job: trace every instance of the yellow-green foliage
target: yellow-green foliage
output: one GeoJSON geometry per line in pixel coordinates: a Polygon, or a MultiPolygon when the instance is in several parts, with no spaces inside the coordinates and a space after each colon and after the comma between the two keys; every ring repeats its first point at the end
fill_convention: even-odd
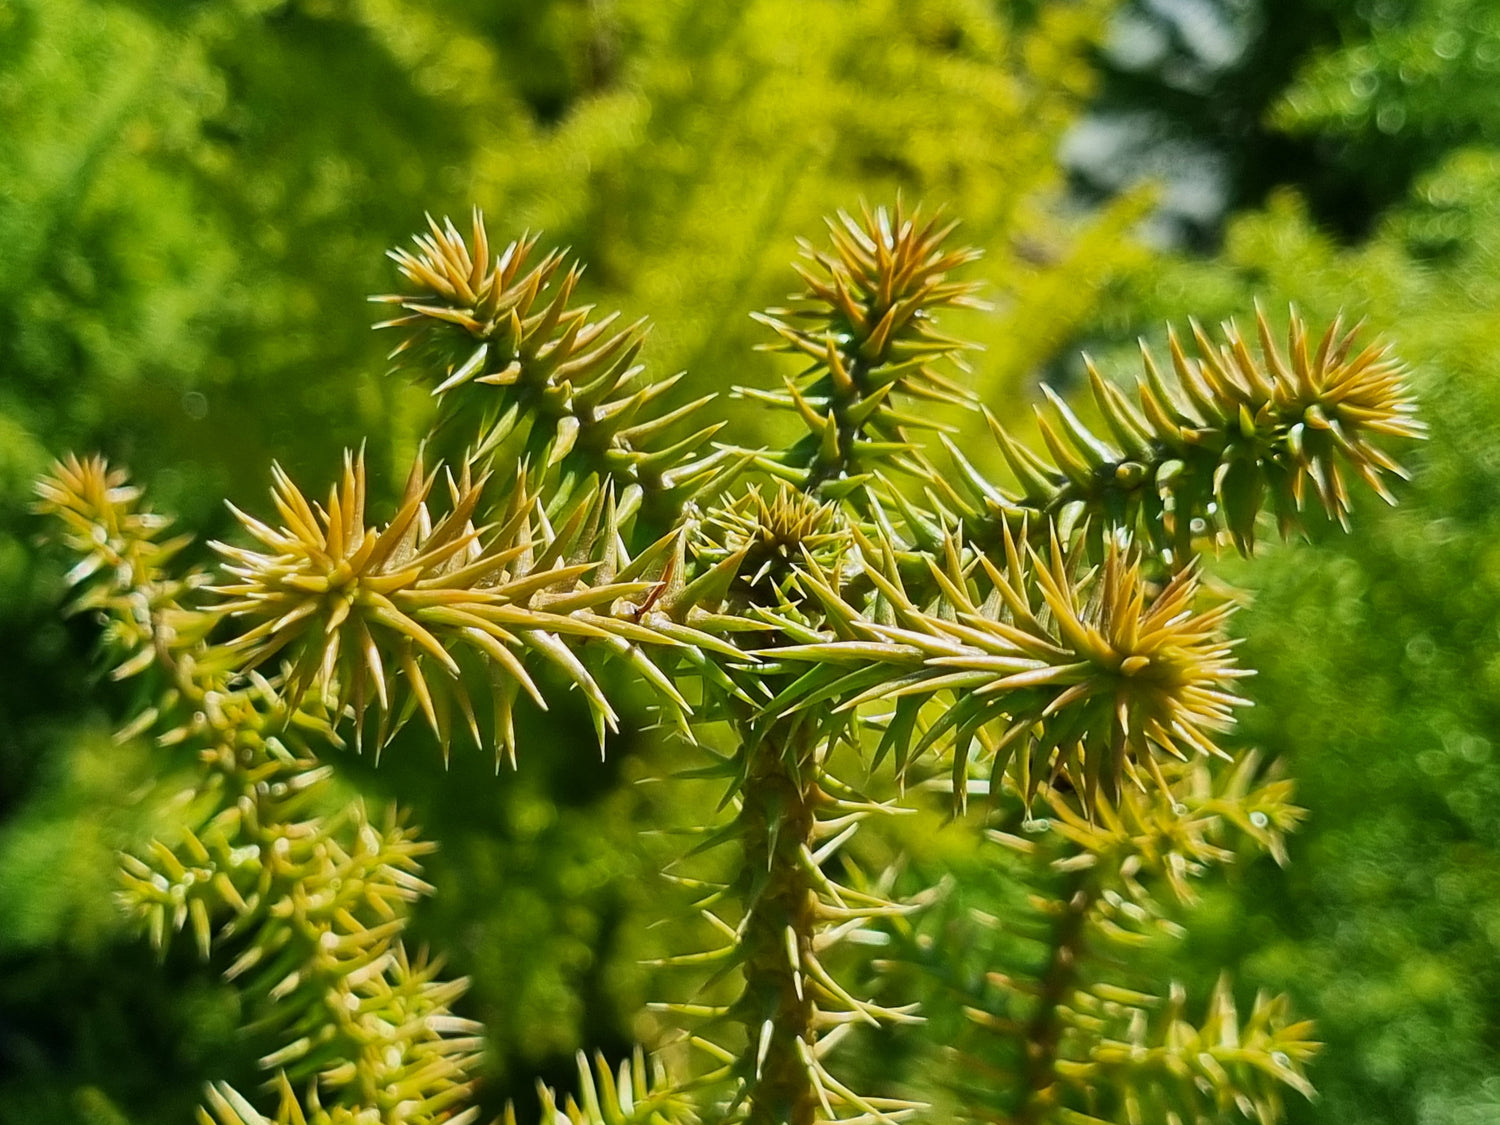
{"type": "Polygon", "coordinates": [[[963,320],[962,332],[985,347],[983,394],[1009,398],[1019,380],[1049,361],[1089,317],[1110,277],[1141,254],[1128,233],[1142,202],[1130,199],[1085,217],[1065,206],[1055,148],[1096,84],[1087,54],[1103,33],[1111,3],[1087,2],[1004,12],[964,0],[849,5],[823,0],[799,4],[759,1],[712,10],[685,3],[654,4],[648,12],[618,11],[602,33],[619,48],[611,57],[618,86],[518,150],[496,146],[481,157],[478,196],[514,201],[506,221],[543,227],[589,262],[589,280],[630,315],[650,315],[658,325],[651,344],[664,374],[686,368],[704,387],[766,384],[773,367],[744,353],[762,340],[745,321],[745,310],[774,303],[784,289],[786,246],[815,232],[826,214],[863,194],[888,199],[898,188],[963,217],[967,239],[985,252],[998,315],[963,320]]]}

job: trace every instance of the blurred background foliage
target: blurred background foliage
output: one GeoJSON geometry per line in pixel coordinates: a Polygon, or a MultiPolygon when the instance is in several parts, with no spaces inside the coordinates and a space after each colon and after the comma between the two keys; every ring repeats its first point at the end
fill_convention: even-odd
{"type": "MultiPolygon", "coordinates": [[[[0,0],[0,483],[0,1121],[144,1123],[184,1120],[208,1078],[255,1081],[231,991],[184,949],[159,966],[113,911],[114,854],[171,814],[168,763],[147,746],[110,743],[122,696],[90,680],[90,623],[60,621],[58,561],[34,548],[28,483],[58,452],[97,449],[130,464],[161,506],[206,539],[227,530],[222,498],[257,504],[273,457],[308,481],[329,476],[342,447],[368,440],[372,466],[406,463],[427,419],[424,399],[390,378],[363,298],[392,284],[382,253],[433,213],[483,206],[498,232],[540,229],[587,261],[590,298],[657,323],[644,357],[662,376],[685,368],[684,397],[774,379],[783,362],[750,350],[764,337],[745,315],[784,296],[797,235],[817,238],[822,214],[895,196],[948,206],[986,256],[978,269],[995,309],[944,326],[980,341],[975,383],[997,413],[1021,416],[1044,380],[1066,393],[1078,384],[1080,345],[1116,371],[1133,370],[1133,337],[1193,314],[1205,321],[1294,300],[1317,321],[1343,308],[1395,338],[1414,369],[1432,432],[1398,510],[1361,509],[1355,532],[1222,569],[1254,597],[1237,621],[1255,679],[1241,737],[1285,759],[1311,814],[1285,871],[1258,859],[1204,894],[1178,974],[1208,984],[1228,964],[1242,989],[1286,989],[1330,1045],[1313,1072],[1322,1100],[1291,1103],[1291,1120],[1480,1124],[1500,1117],[1500,732],[1500,388],[1493,377],[1500,327],[1500,14],[1481,0],[868,0],[750,0],[742,4],[369,0],[0,0]]],[[[643,831],[688,820],[689,798],[649,779],[669,767],[648,735],[626,729],[601,767],[584,715],[535,717],[519,772],[495,778],[480,755],[457,753],[446,774],[429,746],[394,746],[383,764],[340,759],[346,775],[375,799],[399,799],[440,847],[417,931],[476,981],[463,1010],[492,1028],[494,1104],[539,1076],[566,1084],[580,1044],[618,1056],[654,1027],[639,1011],[656,986],[637,960],[683,940],[645,927],[662,892],[651,874],[671,850],[643,831]]],[[[755,412],[737,411],[736,438],[776,440],[755,412]]]]}

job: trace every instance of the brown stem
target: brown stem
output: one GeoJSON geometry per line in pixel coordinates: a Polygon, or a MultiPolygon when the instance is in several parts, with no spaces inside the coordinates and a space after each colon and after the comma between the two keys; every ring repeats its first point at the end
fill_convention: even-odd
{"type": "Polygon", "coordinates": [[[1025,1030],[1024,1101],[1013,1125],[1039,1125],[1056,1102],[1052,1090],[1056,1076],[1056,1065],[1064,1026],[1060,1010],[1078,977],[1078,964],[1083,954],[1086,921],[1097,895],[1089,877],[1085,873],[1074,883],[1055,931],[1051,956],[1041,980],[1036,1009],[1025,1030]]]}
{"type": "Polygon", "coordinates": [[[739,819],[746,863],[740,882],[747,894],[747,914],[741,944],[745,990],[735,1009],[747,1032],[748,1125],[812,1125],[820,1103],[807,1062],[815,1042],[815,1005],[805,969],[811,963],[817,922],[817,894],[801,855],[813,845],[816,807],[823,795],[816,782],[818,764],[814,749],[798,731],[776,728],[758,744],[744,748],[749,758],[739,819]]]}

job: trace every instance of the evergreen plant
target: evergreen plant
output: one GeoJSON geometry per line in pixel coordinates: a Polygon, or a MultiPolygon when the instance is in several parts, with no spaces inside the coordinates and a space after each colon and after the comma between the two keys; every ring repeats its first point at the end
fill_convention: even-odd
{"type": "Polygon", "coordinates": [[[1194,881],[1247,846],[1284,858],[1284,837],[1301,818],[1286,780],[1227,749],[1241,669],[1224,630],[1233,597],[1204,579],[1198,553],[1223,546],[1250,554],[1265,508],[1284,536],[1302,530],[1307,509],[1345,523],[1356,478],[1389,499],[1393,444],[1422,434],[1398,361],[1337,323],[1314,335],[1293,312],[1283,348],[1259,309],[1250,342],[1233,324],[1172,342],[1166,367],[1145,351],[1135,400],[1091,368],[1095,427],[1055,396],[1036,422],[1043,453],[985,414],[1016,483],[987,481],[944,433],[943,411],[983,408],[962,382],[964,343],[938,329],[943,310],[978,304],[975,284],[954,277],[975,255],[948,245],[952,224],[898,207],[833,218],[827,247],[804,246],[799,293],[760,318],[802,367],[778,388],[738,391],[806,428],[782,449],[720,443],[707,399],[672,403],[673,379],[650,380],[639,362],[645,330],[574,301],[580,267],[528,236],[497,250],[477,212],[468,239],[445,221],[393,255],[407,286],[389,298],[402,366],[438,400],[437,420],[390,517],[378,518],[358,450],[320,504],[274,467],[270,513],[237,512],[243,533],[208,566],[179,564],[185,547],[118,467],[69,456],[38,487],[58,538],[77,555],[74,608],[98,615],[113,678],[137,684],[138,706],[121,732],[189,752],[198,764],[171,833],[122,860],[122,901],[159,948],[183,931],[242,988],[249,1033],[265,1043],[266,1096],[216,1083],[199,1114],[208,1125],[473,1121],[483,1027],[453,1012],[464,985],[403,939],[427,847],[409,825],[342,798],[332,763],[343,746],[378,755],[408,722],[427,726],[445,758],[466,740],[513,766],[523,753],[516,712],[581,698],[600,742],[644,710],[672,741],[684,776],[716,783],[723,803],[695,825],[704,838],[672,873],[710,945],[671,958],[684,994],[659,1008],[682,1035],[648,1060],[580,1062],[576,1096],[542,1095],[545,1120],[599,1124],[922,1120],[932,1090],[935,1115],[1036,1124],[1280,1119],[1284,1089],[1310,1094],[1311,1028],[1268,995],[1241,1011],[1228,978],[1200,997],[1163,974],[1174,901],[1191,899],[1194,881]],[[856,831],[900,841],[900,814],[934,803],[991,845],[986,861],[953,871],[929,854],[871,868],[856,831]],[[917,1042],[937,1079],[839,1064],[839,1043],[865,1037],[865,1064],[891,1042],[917,1042]],[[987,882],[1012,909],[1002,918],[969,908],[968,887],[987,882]]]}

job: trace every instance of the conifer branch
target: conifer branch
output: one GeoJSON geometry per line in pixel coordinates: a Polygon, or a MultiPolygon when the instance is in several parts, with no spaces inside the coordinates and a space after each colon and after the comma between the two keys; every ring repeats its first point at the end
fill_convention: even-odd
{"type": "Polygon", "coordinates": [[[932,314],[946,307],[982,308],[973,283],[948,281],[947,273],[979,257],[974,249],[947,250],[942,246],[957,224],[944,224],[941,214],[925,221],[919,210],[908,214],[898,202],[893,211],[865,208],[859,221],[844,212],[829,221],[832,253],[802,243],[804,261],[796,268],[806,287],[787,308],[773,308],[756,316],[781,338],[772,348],[800,355],[810,366],[778,392],[739,388],[739,395],[799,414],[811,432],[789,450],[760,459],[764,468],[794,480],[807,492],[847,492],[848,482],[910,450],[907,429],[932,427],[931,419],[898,405],[898,396],[923,408],[936,402],[972,406],[973,392],[940,371],[941,360],[956,364],[967,343],[937,332],[932,314]]]}
{"type": "Polygon", "coordinates": [[[485,480],[473,481],[467,468],[449,483],[451,507],[436,521],[426,505],[435,477],[414,466],[396,516],[379,530],[365,526],[365,476],[362,458],[346,457],[343,479],[330,493],[326,509],[309,503],[279,470],[273,499],[285,525],[278,528],[237,512],[261,550],[216,544],[231,581],[212,588],[221,598],[214,611],[242,629],[220,647],[238,672],[251,671],[276,656],[288,662],[282,691],[293,702],[311,690],[330,700],[335,715],[352,706],[356,737],[362,740],[366,711],[375,706],[382,718],[378,744],[384,746],[409,715],[420,709],[447,757],[455,706],[475,744],[484,744],[456,652],[467,651],[491,663],[498,752],[515,759],[510,707],[521,690],[546,709],[532,670],[539,663],[557,667],[579,690],[589,705],[600,740],[617,725],[616,712],[573,649],[594,640],[631,655],[639,643],[673,644],[611,608],[650,589],[650,581],[619,581],[618,519],[609,493],[584,492],[549,520],[522,472],[494,515],[494,524],[476,528],[474,519],[484,499],[485,480]],[[408,696],[398,706],[397,691],[403,682],[408,696]]]}
{"type": "Polygon", "coordinates": [[[954,483],[935,471],[928,475],[944,506],[980,542],[998,542],[1000,523],[1013,528],[1029,515],[1055,520],[1065,536],[1087,520],[1096,547],[1115,529],[1137,536],[1179,567],[1192,558],[1194,539],[1222,530],[1242,554],[1252,552],[1261,508],[1271,506],[1283,538],[1301,529],[1308,493],[1314,495],[1329,518],[1348,528],[1351,474],[1389,503],[1395,503],[1385,479],[1407,475],[1385,446],[1425,435],[1401,366],[1386,342],[1358,346],[1358,332],[1336,319],[1316,343],[1294,308],[1290,314],[1286,351],[1277,345],[1265,311],[1256,308],[1257,358],[1233,321],[1215,341],[1196,322],[1190,327],[1197,354],[1190,356],[1174,331],[1170,333],[1171,376],[1164,373],[1144,343],[1136,406],[1088,362],[1090,389],[1107,434],[1091,431],[1062,399],[1047,390],[1047,409],[1037,408],[1037,424],[1046,452],[1028,450],[991,414],[986,415],[997,444],[1019,485],[1018,494],[989,483],[949,441],[947,445],[958,472],[954,483]]]}
{"type": "Polygon", "coordinates": [[[1093,821],[1082,816],[1073,793],[1046,791],[1044,817],[1027,820],[1022,832],[992,829],[988,838],[1024,861],[1031,906],[1023,917],[985,920],[998,958],[984,991],[965,998],[976,1035],[965,1049],[976,1056],[964,1064],[1012,1074],[1015,1095],[973,1095],[981,1106],[1001,1110],[1009,1120],[1037,1123],[1153,1122],[1179,1113],[1186,1121],[1233,1110],[1267,1124],[1282,1119],[1282,1088],[1312,1096],[1303,1068],[1316,1052],[1309,1025],[1290,1020],[1285,997],[1259,996],[1245,1021],[1238,1016],[1228,978],[1221,978],[1201,1024],[1188,1020],[1186,992],[1175,982],[1160,993],[1142,966],[1143,955],[1180,940],[1181,928],[1171,919],[1170,905],[1194,901],[1193,884],[1212,868],[1234,860],[1236,839],[1284,858],[1283,835],[1302,818],[1283,780],[1259,776],[1258,756],[1250,754],[1228,772],[1204,761],[1172,771],[1169,800],[1128,789],[1118,805],[1101,801],[1093,821]],[[1046,948],[1041,961],[1011,944],[1022,935],[1046,948]],[[1025,1047],[1018,1057],[999,1047],[1011,1035],[1025,1047]]]}
{"type": "Polygon", "coordinates": [[[483,215],[475,208],[468,242],[449,219],[440,224],[428,216],[429,231],[413,237],[416,249],[389,252],[411,290],[371,299],[398,307],[402,314],[376,326],[404,330],[404,337],[390,355],[413,368],[441,402],[440,430],[462,422],[465,436],[474,433],[470,455],[495,468],[522,463],[558,472],[550,492],[563,499],[588,480],[616,482],[624,512],[645,501],[655,522],[671,521],[684,503],[722,483],[738,464],[731,452],[705,448],[723,422],[690,428],[712,395],[664,411],[661,406],[683,374],[648,382],[638,359],[647,333],[644,320],[617,328],[617,313],[593,319],[593,307],[573,300],[584,270],[577,262],[564,270],[568,252],[553,249],[527,270],[538,239],[527,234],[493,256],[483,215]]]}
{"type": "MultiPolygon", "coordinates": [[[[431,889],[420,877],[419,857],[432,849],[393,818],[376,826],[358,803],[330,813],[329,768],[317,762],[314,745],[338,741],[333,714],[305,694],[289,705],[285,689],[254,673],[238,679],[206,641],[217,615],[188,600],[204,584],[196,578],[175,579],[164,569],[171,553],[155,542],[165,521],[149,515],[122,473],[97,460],[64,462],[39,487],[42,510],[61,519],[68,544],[91,552],[71,576],[84,589],[74,606],[106,611],[131,671],[159,668],[153,699],[125,735],[158,731],[158,742],[196,748],[200,765],[192,788],[179,798],[198,813],[180,825],[177,837],[155,840],[142,853],[121,855],[121,902],[161,950],[178,930],[190,929],[200,956],[234,953],[225,975],[246,991],[252,1030],[279,1045],[260,1061],[282,1078],[313,1080],[309,1103],[317,1120],[318,1088],[334,1097],[341,1121],[360,1108],[416,1125],[471,1121],[474,1114],[453,1111],[469,1089],[479,1056],[479,1025],[452,1015],[448,1007],[464,991],[465,981],[439,981],[440,963],[409,956],[400,938],[410,903],[431,889]]],[[[208,1101],[217,1114],[253,1109],[234,1091],[214,1089],[208,1101]]],[[[302,1111],[283,1097],[282,1116],[297,1121],[302,1111]]]]}
{"type": "MultiPolygon", "coordinates": [[[[871,620],[846,608],[840,636],[784,649],[780,657],[823,666],[827,671],[803,680],[804,694],[779,700],[789,709],[822,705],[832,694],[842,709],[894,704],[895,712],[879,753],[894,752],[898,774],[927,752],[952,748],[956,807],[963,807],[969,755],[977,742],[992,756],[992,792],[1012,768],[1028,801],[1045,782],[1064,772],[1078,784],[1089,807],[1119,792],[1124,779],[1152,778],[1165,790],[1157,758],[1184,758],[1192,754],[1225,755],[1213,736],[1231,726],[1231,709],[1241,703],[1232,682],[1246,673],[1234,666],[1222,627],[1229,605],[1199,611],[1197,574],[1187,568],[1153,596],[1139,559],[1110,540],[1101,567],[1086,569],[1054,538],[1046,555],[1012,537],[1004,528],[1005,570],[950,536],[942,565],[930,560],[930,577],[943,593],[937,605],[923,609],[908,595],[893,551],[861,539],[866,556],[885,563],[867,570],[887,620],[871,620]],[[916,726],[926,702],[939,694],[952,702],[920,735],[916,726]],[[864,687],[870,665],[888,667],[886,675],[864,687]]],[[[833,590],[815,585],[826,602],[837,600],[833,590]]]]}
{"type": "MultiPolygon", "coordinates": [[[[727,1118],[765,1125],[833,1120],[899,1120],[917,1108],[914,1103],[859,1095],[828,1070],[824,1057],[852,1023],[908,1020],[912,1013],[855,997],[833,974],[830,955],[853,933],[905,909],[897,903],[838,884],[824,869],[875,805],[860,801],[829,775],[829,749],[848,734],[843,723],[810,714],[779,715],[763,703],[797,676],[776,662],[778,636],[813,631],[823,613],[804,585],[804,566],[814,565],[824,574],[843,575],[859,569],[849,529],[839,509],[783,485],[768,498],[753,487],[730,505],[707,513],[693,548],[714,582],[694,585],[691,614],[733,645],[713,658],[719,674],[707,680],[703,718],[727,718],[735,737],[735,751],[707,772],[725,778],[737,815],[716,841],[739,847],[738,876],[711,896],[739,914],[722,949],[677,960],[680,964],[715,964],[720,974],[738,968],[744,985],[734,1002],[704,1014],[742,1026],[746,1053],[729,1061],[721,1076],[732,1081],[727,1118]]],[[[677,613],[683,612],[690,587],[665,596],[677,613]]]]}
{"type": "MultiPolygon", "coordinates": [[[[519,700],[548,708],[548,674],[576,689],[602,743],[624,711],[601,665],[622,663],[700,759],[687,773],[723,781],[730,822],[696,826],[739,853],[737,873],[696,903],[726,944],[671,960],[711,968],[730,995],[666,1008],[701,1019],[711,1068],[674,1081],[640,1055],[618,1072],[580,1058],[580,1096],[561,1102],[543,1089],[543,1114],[571,1125],[695,1125],[698,1117],[763,1124],[903,1120],[918,1103],[854,1091],[824,1061],[854,1026],[917,1020],[914,1005],[875,1003],[843,982],[838,965],[854,938],[901,927],[930,891],[900,902],[889,885],[838,874],[841,855],[864,822],[895,807],[860,791],[890,763],[897,787],[946,767],[957,815],[970,787],[986,789],[1012,817],[1038,807],[1029,836],[995,827],[988,838],[1022,857],[1031,912],[989,926],[1001,942],[1025,928],[1046,953],[1039,962],[997,965],[983,994],[965,998],[976,1026],[1007,1037],[1003,1112],[1016,1122],[1148,1122],[1239,1109],[1266,1125],[1280,1118],[1282,1087],[1309,1092],[1303,1067],[1316,1047],[1281,999],[1260,998],[1242,1020],[1225,980],[1196,1024],[1181,989],[1141,977],[1127,955],[1175,932],[1167,901],[1189,901],[1192,880],[1231,858],[1239,835],[1285,860],[1283,837],[1301,818],[1285,782],[1257,779],[1254,755],[1224,768],[1240,669],[1224,630],[1230,607],[1205,597],[1193,548],[1216,526],[1248,553],[1266,500],[1290,533],[1311,490],[1331,517],[1346,520],[1351,473],[1388,498],[1385,478],[1402,472],[1385,445],[1422,435],[1398,362],[1333,325],[1315,349],[1295,313],[1284,353],[1259,315],[1260,360],[1231,325],[1217,344],[1195,327],[1196,359],[1173,338],[1170,381],[1146,354],[1137,407],[1089,368],[1108,439],[1092,433],[1055,395],[1038,423],[1046,454],[1028,451],[990,419],[1020,492],[989,484],[945,437],[957,474],[937,472],[920,445],[931,405],[973,405],[973,396],[941,370],[966,347],[934,327],[938,311],[977,305],[972,284],[948,278],[976,254],[944,247],[952,228],[896,207],[833,220],[831,251],[805,249],[802,294],[760,318],[809,366],[777,391],[740,393],[803,418],[809,434],[785,451],[712,447],[718,425],[697,421],[708,399],[666,407],[675,378],[647,384],[639,360],[646,331],[574,302],[582,269],[527,235],[495,255],[478,212],[468,241],[447,221],[392,255],[409,287],[393,297],[403,356],[438,400],[441,431],[469,426],[447,472],[416,462],[389,522],[369,521],[364,457],[352,452],[321,506],[275,468],[271,518],[245,514],[215,573],[179,569],[164,521],[102,460],[61,462],[38,492],[78,562],[76,608],[102,612],[116,679],[135,678],[140,705],[123,733],[196,748],[201,763],[180,833],[122,859],[124,906],[159,946],[188,929],[203,955],[229,954],[256,1030],[274,1039],[278,1125],[465,1122],[482,1030],[449,1010],[464,986],[402,944],[426,846],[395,816],[374,823],[359,804],[333,809],[325,748],[363,740],[373,711],[379,748],[419,712],[447,757],[456,725],[514,765],[519,700]],[[870,776],[845,784],[831,759],[868,752],[870,776]],[[494,716],[482,725],[475,690],[489,694],[494,716]]],[[[216,1084],[199,1116],[206,1125],[267,1122],[241,1093],[216,1084]]]]}

